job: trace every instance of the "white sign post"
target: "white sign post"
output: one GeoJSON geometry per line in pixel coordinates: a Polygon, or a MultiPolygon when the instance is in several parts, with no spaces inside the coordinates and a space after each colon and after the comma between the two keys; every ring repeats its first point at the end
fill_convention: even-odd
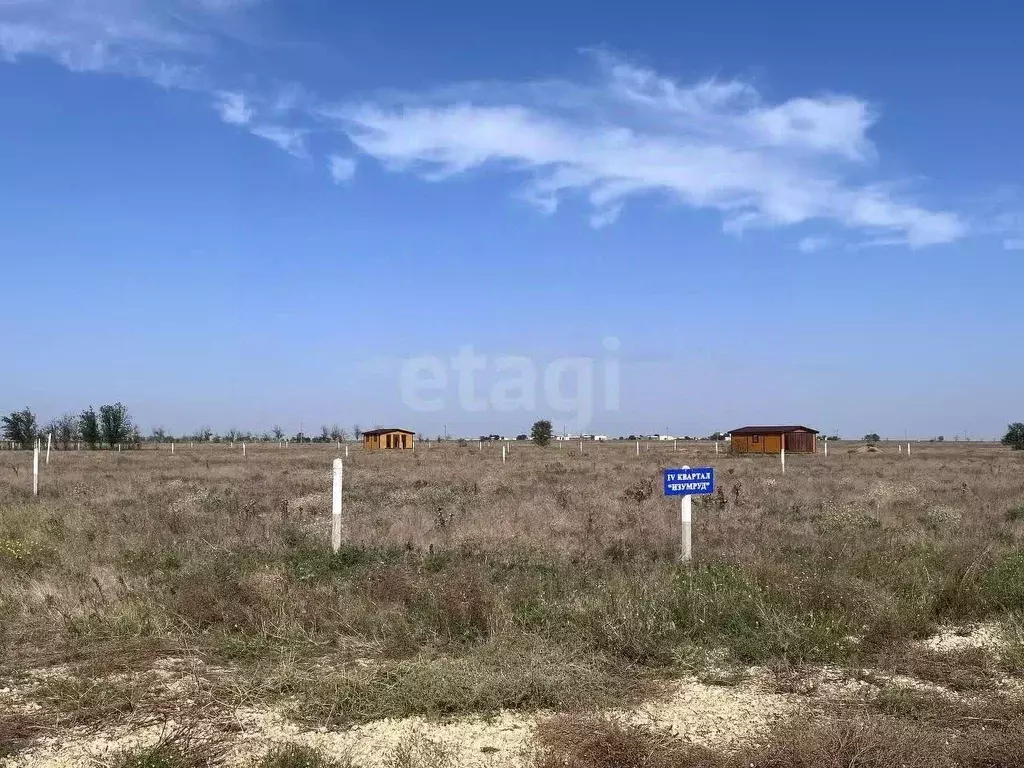
{"type": "Polygon", "coordinates": [[[335,554],[340,550],[342,538],[342,500],[343,478],[343,460],[338,458],[333,461],[332,477],[333,481],[332,512],[332,549],[335,554]]]}
{"type": "Polygon", "coordinates": [[[46,456],[45,461],[46,465],[48,466],[50,462],[50,456],[52,441],[52,432],[48,433],[47,442],[46,456]]]}
{"type": "Polygon", "coordinates": [[[34,449],[33,464],[33,496],[38,496],[39,461],[40,451],[38,442],[34,449]]]}
{"type": "Polygon", "coordinates": [[[911,452],[911,444],[909,441],[907,444],[907,455],[909,456],[911,452]]]}
{"type": "Polygon", "coordinates": [[[681,562],[687,563],[691,561],[692,557],[692,543],[691,539],[692,519],[692,495],[685,495],[681,497],[681,549],[680,558],[681,562]]]}
{"type": "Polygon", "coordinates": [[[242,448],[243,458],[247,457],[246,456],[246,444],[244,441],[242,444],[242,448]]]}
{"type": "Polygon", "coordinates": [[[504,444],[502,447],[502,462],[504,463],[506,460],[506,447],[504,444]]]}
{"type": "Polygon", "coordinates": [[[714,493],[714,470],[711,466],[692,469],[688,466],[664,469],[664,492],[666,496],[677,495],[681,497],[681,541],[680,562],[689,563],[692,557],[692,495],[707,495],[714,493]]]}
{"type": "Polygon", "coordinates": [[[636,455],[639,456],[640,454],[640,443],[638,440],[636,443],[636,455]]]}
{"type": "Polygon", "coordinates": [[[580,455],[584,454],[583,453],[583,442],[584,441],[580,440],[579,445],[580,455]]]}

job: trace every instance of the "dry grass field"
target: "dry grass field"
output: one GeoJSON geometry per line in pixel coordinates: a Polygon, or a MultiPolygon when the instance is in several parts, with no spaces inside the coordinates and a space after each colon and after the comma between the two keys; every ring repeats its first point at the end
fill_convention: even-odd
{"type": "Polygon", "coordinates": [[[915,444],[911,458],[887,444],[869,455],[833,443],[830,456],[790,456],[783,476],[776,458],[715,456],[713,443],[654,444],[637,457],[632,443],[538,448],[516,444],[503,465],[499,446],[472,443],[368,454],[353,448],[345,466],[346,544],[337,556],[330,551],[330,468],[336,447],[249,445],[248,456],[227,445],[125,452],[57,452],[42,473],[40,497],[32,498],[29,453],[0,452],[0,765],[186,768],[202,766],[447,768],[461,765],[593,768],[703,766],[1024,766],[1024,456],[992,444],[915,444]],[[678,564],[679,501],[661,496],[661,468],[715,465],[720,491],[694,501],[693,564],[678,564]]]}

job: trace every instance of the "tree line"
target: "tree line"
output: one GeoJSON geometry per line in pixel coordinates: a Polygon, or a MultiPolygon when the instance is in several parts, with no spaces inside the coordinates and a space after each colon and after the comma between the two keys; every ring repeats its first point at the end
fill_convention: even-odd
{"type": "Polygon", "coordinates": [[[142,441],[138,429],[134,424],[126,407],[121,402],[103,406],[97,410],[90,406],[79,414],[65,413],[41,427],[34,412],[28,407],[0,418],[0,437],[24,449],[31,448],[38,439],[51,434],[56,447],[67,450],[80,441],[92,450],[104,447],[113,448],[120,445],[128,447],[135,447],[142,441]]]}
{"type": "Polygon", "coordinates": [[[156,443],[177,441],[214,442],[239,442],[282,441],[310,443],[346,442],[352,434],[357,441],[363,433],[358,424],[354,425],[351,432],[337,424],[321,426],[318,436],[308,436],[301,431],[288,437],[278,424],[261,434],[231,428],[221,435],[205,426],[191,433],[175,436],[162,427],[154,427],[149,436],[143,437],[125,405],[119,402],[110,405],[103,405],[97,410],[91,406],[80,413],[68,412],[43,425],[29,406],[0,417],[0,439],[23,449],[32,448],[36,442],[51,435],[55,448],[68,450],[80,443],[90,449],[115,448],[120,445],[125,448],[137,448],[143,443],[156,443]]]}

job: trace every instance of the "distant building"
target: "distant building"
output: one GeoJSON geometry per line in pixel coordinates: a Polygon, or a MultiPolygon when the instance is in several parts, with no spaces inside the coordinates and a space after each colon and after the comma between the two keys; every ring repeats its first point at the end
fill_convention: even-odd
{"type": "Polygon", "coordinates": [[[595,441],[608,441],[609,437],[606,435],[594,435],[592,439],[595,441]]]}
{"type": "Polygon", "coordinates": [[[791,453],[816,453],[816,438],[818,431],[804,426],[794,425],[785,426],[747,426],[729,431],[731,453],[779,454],[782,448],[791,453]]]}
{"type": "Polygon", "coordinates": [[[368,450],[391,449],[413,449],[415,435],[413,431],[397,428],[380,428],[362,432],[363,447],[368,450]]]}

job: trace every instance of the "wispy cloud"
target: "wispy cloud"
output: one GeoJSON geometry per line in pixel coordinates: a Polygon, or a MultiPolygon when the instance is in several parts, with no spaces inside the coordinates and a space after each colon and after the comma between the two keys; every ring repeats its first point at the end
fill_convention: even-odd
{"type": "Polygon", "coordinates": [[[249,130],[255,135],[271,142],[284,151],[297,157],[304,157],[308,154],[306,149],[305,140],[308,130],[273,124],[256,124],[250,126],[249,130]]]}
{"type": "Polygon", "coordinates": [[[338,155],[332,155],[329,159],[329,170],[334,181],[338,183],[343,183],[353,180],[357,166],[357,161],[351,158],[338,155]]]}
{"type": "Polygon", "coordinates": [[[209,51],[210,39],[198,23],[197,16],[203,13],[202,7],[186,1],[157,3],[144,0],[3,0],[0,4],[0,56],[10,61],[35,56],[49,58],[75,71],[112,72],[147,77],[153,73],[172,69],[187,70],[183,62],[190,56],[209,51]]]}
{"type": "Polygon", "coordinates": [[[824,237],[811,237],[802,238],[797,244],[797,248],[801,253],[810,254],[820,251],[830,246],[832,242],[830,238],[824,237]]]}
{"type": "Polygon", "coordinates": [[[877,116],[867,103],[854,97],[834,95],[797,98],[775,104],[767,103],[749,83],[713,80],[684,84],[601,52],[597,57],[599,75],[594,82],[451,86],[436,94],[418,94],[330,106],[320,110],[363,151],[394,171],[412,172],[434,182],[487,168],[526,178],[519,194],[550,214],[569,195],[582,195],[593,208],[592,223],[598,227],[612,222],[627,201],[653,192],[683,206],[719,210],[726,230],[738,233],[751,227],[786,226],[813,220],[830,221],[870,237],[891,239],[915,247],[951,242],[965,236],[968,224],[955,212],[932,210],[905,198],[886,183],[858,184],[847,179],[873,170],[878,151],[866,134],[877,116]]]}
{"type": "MultiPolygon", "coordinates": [[[[850,230],[862,244],[901,244],[918,247],[955,241],[969,233],[964,216],[915,201],[904,186],[884,179],[880,152],[868,134],[880,115],[865,99],[843,94],[804,95],[772,102],[743,80],[710,79],[685,83],[603,51],[590,51],[595,75],[584,82],[556,81],[456,84],[428,92],[322,104],[300,85],[265,89],[248,79],[245,91],[226,86],[209,72],[220,51],[221,31],[266,0],[0,0],[0,59],[13,61],[42,56],[76,71],[110,73],[144,78],[160,85],[203,93],[224,123],[237,126],[298,157],[309,156],[307,140],[313,128],[338,135],[391,170],[439,182],[479,172],[497,172],[512,181],[514,194],[548,215],[555,213],[567,198],[582,198],[591,206],[590,223],[594,227],[611,226],[632,201],[652,194],[678,206],[719,211],[725,232],[740,233],[755,227],[783,227],[816,221],[850,230]]],[[[356,166],[353,157],[329,156],[330,173],[336,181],[350,181],[356,166]]],[[[797,246],[806,253],[822,248],[812,237],[797,246]]],[[[1018,238],[1007,230],[1007,243],[1018,238]]]]}
{"type": "Polygon", "coordinates": [[[260,101],[244,93],[236,91],[220,91],[215,96],[214,106],[224,123],[245,128],[255,136],[269,141],[282,150],[297,157],[306,157],[308,153],[306,146],[307,129],[290,126],[284,122],[289,109],[284,109],[277,103],[267,106],[260,101]]]}
{"type": "Polygon", "coordinates": [[[1005,250],[1016,251],[1024,251],[1024,238],[1008,238],[1003,240],[1003,246],[1005,250]]]}
{"type": "Polygon", "coordinates": [[[245,94],[238,92],[223,92],[217,93],[216,108],[223,122],[233,125],[245,126],[250,124],[255,114],[249,103],[245,94]]]}

